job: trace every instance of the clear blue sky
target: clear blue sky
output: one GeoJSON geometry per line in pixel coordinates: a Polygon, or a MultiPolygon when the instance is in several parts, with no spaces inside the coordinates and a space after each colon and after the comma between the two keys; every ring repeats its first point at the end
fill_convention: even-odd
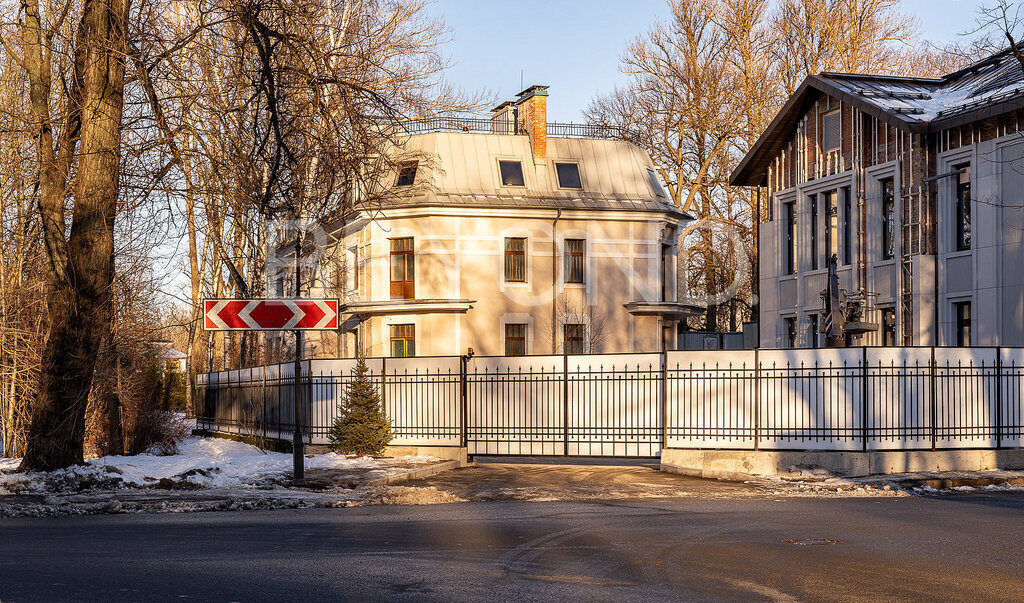
{"type": "MultiPolygon", "coordinates": [[[[596,93],[606,92],[625,80],[619,70],[619,58],[629,41],[646,30],[658,18],[667,18],[668,11],[664,0],[519,0],[513,2],[496,2],[492,0],[438,0],[429,10],[443,17],[451,30],[453,39],[444,50],[454,63],[447,77],[454,83],[469,91],[488,89],[502,100],[512,98],[520,89],[520,70],[525,84],[549,84],[548,117],[550,121],[582,121],[581,113],[596,93]]],[[[978,1],[973,0],[903,0],[904,11],[919,18],[925,39],[939,44],[949,41],[972,26],[978,1]]]]}

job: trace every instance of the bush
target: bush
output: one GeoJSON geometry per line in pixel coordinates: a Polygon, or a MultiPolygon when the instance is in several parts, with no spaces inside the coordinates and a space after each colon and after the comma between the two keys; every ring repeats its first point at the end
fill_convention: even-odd
{"type": "Polygon", "coordinates": [[[390,422],[383,410],[379,396],[369,376],[369,370],[364,360],[360,359],[356,369],[355,379],[347,385],[343,401],[339,406],[339,417],[334,420],[328,436],[334,451],[359,455],[382,455],[393,434],[390,422]]]}
{"type": "Polygon", "coordinates": [[[175,412],[172,405],[173,382],[169,377],[174,373],[165,373],[159,360],[148,357],[143,357],[138,360],[140,366],[133,372],[132,387],[124,387],[124,393],[121,397],[121,412],[125,454],[134,455],[149,452],[160,455],[176,455],[178,443],[189,435],[190,430],[180,412],[175,412]]]}

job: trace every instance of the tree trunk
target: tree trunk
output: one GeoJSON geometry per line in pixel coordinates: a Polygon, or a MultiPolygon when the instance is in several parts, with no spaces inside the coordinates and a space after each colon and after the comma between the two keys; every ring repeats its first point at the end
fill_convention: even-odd
{"type": "Polygon", "coordinates": [[[57,278],[50,294],[51,331],[43,351],[39,384],[22,470],[51,470],[82,463],[86,407],[99,347],[110,327],[109,318],[113,269],[113,229],[118,195],[121,127],[124,83],[125,32],[130,0],[85,0],[78,44],[83,55],[80,155],[77,173],[72,224],[67,246],[66,278],[57,278]]]}
{"type": "Polygon", "coordinates": [[[94,382],[96,428],[95,441],[101,456],[124,454],[121,420],[121,411],[118,385],[119,373],[119,364],[116,359],[118,352],[115,337],[110,332],[103,343],[94,374],[102,382],[94,382]]]}

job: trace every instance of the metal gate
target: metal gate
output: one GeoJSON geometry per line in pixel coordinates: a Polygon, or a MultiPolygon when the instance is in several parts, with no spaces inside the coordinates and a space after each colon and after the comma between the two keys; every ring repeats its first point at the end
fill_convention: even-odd
{"type": "Polygon", "coordinates": [[[661,354],[636,354],[632,355],[475,358],[467,364],[465,381],[466,439],[469,455],[491,455],[656,457],[662,448],[663,385],[662,358],[661,354]]]}

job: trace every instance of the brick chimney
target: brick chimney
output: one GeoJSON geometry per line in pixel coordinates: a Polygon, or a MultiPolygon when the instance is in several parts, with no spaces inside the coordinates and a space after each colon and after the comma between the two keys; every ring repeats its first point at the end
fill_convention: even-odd
{"type": "Polygon", "coordinates": [[[535,164],[544,164],[546,159],[546,102],[548,86],[538,85],[533,85],[516,95],[519,99],[517,103],[518,119],[520,130],[524,130],[529,137],[535,164]]]}

